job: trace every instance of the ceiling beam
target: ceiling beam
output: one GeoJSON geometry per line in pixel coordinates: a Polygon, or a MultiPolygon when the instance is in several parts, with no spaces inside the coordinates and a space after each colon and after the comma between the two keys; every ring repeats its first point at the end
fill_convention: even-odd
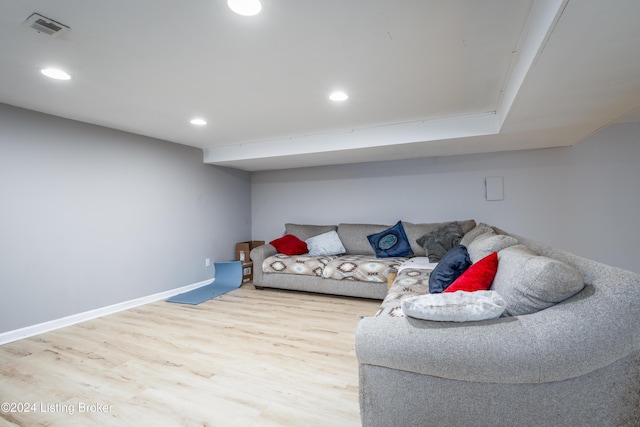
{"type": "Polygon", "coordinates": [[[204,149],[204,162],[212,164],[260,158],[289,156],[376,147],[389,146],[419,142],[435,141],[496,134],[498,130],[496,115],[493,111],[486,113],[404,123],[391,124],[333,132],[242,143],[204,149]]]}

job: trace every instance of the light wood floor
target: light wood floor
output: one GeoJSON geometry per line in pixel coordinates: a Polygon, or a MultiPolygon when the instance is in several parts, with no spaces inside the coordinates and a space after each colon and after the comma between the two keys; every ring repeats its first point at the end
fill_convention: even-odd
{"type": "Polygon", "coordinates": [[[354,351],[354,332],[360,315],[373,315],[381,302],[274,290],[256,290],[250,283],[225,295],[196,306],[157,302],[34,337],[0,346],[0,402],[14,403],[22,412],[0,411],[0,425],[37,426],[127,426],[359,426],[357,362],[354,351]],[[31,413],[19,406],[26,403],[31,413]]]}

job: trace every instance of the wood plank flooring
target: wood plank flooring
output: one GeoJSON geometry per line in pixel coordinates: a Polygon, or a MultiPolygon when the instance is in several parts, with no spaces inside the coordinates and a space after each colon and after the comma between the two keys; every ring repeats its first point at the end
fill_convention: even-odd
{"type": "Polygon", "coordinates": [[[272,290],[257,290],[249,283],[230,293],[196,306],[158,302],[0,346],[0,402],[14,403],[13,412],[4,407],[0,411],[0,425],[19,426],[296,426],[359,426],[357,362],[354,351],[354,332],[360,315],[373,315],[379,306],[379,301],[272,290]]]}

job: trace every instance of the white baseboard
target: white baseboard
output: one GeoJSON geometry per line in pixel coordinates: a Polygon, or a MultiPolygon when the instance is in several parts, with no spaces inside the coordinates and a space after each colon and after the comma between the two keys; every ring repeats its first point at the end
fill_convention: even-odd
{"type": "Polygon", "coordinates": [[[160,300],[169,298],[175,295],[189,291],[211,283],[216,279],[211,279],[147,296],[76,314],[30,326],[11,331],[0,333],[0,345],[6,344],[15,341],[61,328],[89,320],[115,313],[160,300]]]}

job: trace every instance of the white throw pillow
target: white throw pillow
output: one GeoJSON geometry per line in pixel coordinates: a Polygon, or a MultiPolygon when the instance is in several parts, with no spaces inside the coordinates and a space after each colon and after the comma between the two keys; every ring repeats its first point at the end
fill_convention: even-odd
{"type": "Polygon", "coordinates": [[[330,231],[325,233],[306,239],[305,243],[307,244],[308,252],[307,256],[324,256],[341,254],[347,252],[341,241],[336,231],[330,231]]]}
{"type": "Polygon", "coordinates": [[[507,303],[494,291],[478,291],[472,292],[458,291],[456,292],[420,295],[404,299],[401,304],[402,309],[406,316],[427,320],[460,322],[486,320],[500,317],[505,309],[507,303]]]}

